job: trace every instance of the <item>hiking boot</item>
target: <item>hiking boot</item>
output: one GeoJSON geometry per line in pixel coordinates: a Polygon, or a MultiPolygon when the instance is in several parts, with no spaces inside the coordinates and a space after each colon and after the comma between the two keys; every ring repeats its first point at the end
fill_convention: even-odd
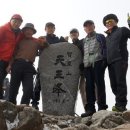
{"type": "Polygon", "coordinates": [[[122,106],[117,107],[119,106],[113,106],[112,109],[112,111],[121,112],[123,112],[127,110],[126,107],[122,106]]]}
{"type": "Polygon", "coordinates": [[[86,117],[91,116],[97,111],[95,110],[91,111],[93,110],[87,110],[85,113],[81,114],[81,117],[86,117]]]}
{"type": "Polygon", "coordinates": [[[39,110],[39,109],[38,105],[34,105],[34,104],[31,106],[37,110],[39,110]]]}
{"type": "Polygon", "coordinates": [[[103,110],[107,110],[108,106],[109,105],[103,105],[101,106],[102,105],[98,106],[98,111],[103,110]]]}

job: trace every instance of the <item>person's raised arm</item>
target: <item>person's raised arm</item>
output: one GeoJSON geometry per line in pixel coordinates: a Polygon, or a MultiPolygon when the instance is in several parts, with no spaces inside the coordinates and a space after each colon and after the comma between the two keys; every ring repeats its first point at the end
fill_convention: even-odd
{"type": "Polygon", "coordinates": [[[128,17],[127,22],[130,29],[130,17],[128,12],[128,17]]]}

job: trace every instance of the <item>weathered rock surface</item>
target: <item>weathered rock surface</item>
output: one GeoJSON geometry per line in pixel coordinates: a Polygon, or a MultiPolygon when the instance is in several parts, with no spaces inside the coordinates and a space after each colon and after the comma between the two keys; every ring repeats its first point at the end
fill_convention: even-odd
{"type": "Polygon", "coordinates": [[[123,118],[122,115],[122,113],[113,112],[104,110],[100,111],[96,113],[93,115],[91,120],[92,124],[91,123],[90,128],[94,130],[94,129],[96,130],[95,128],[97,127],[107,129],[111,129],[123,124],[126,122],[123,118]]]}
{"type": "Polygon", "coordinates": [[[4,115],[2,107],[3,109],[3,107],[1,103],[0,104],[0,128],[3,130],[7,130],[6,121],[4,115]]]}
{"type": "Polygon", "coordinates": [[[39,64],[40,77],[42,94],[43,110],[44,113],[52,115],[60,115],[58,116],[65,115],[71,115],[73,116],[75,112],[75,103],[77,98],[78,86],[80,73],[79,66],[81,64],[82,58],[80,50],[74,45],[69,43],[63,42],[61,43],[52,44],[47,48],[45,48],[40,57],[39,64]]]}
{"type": "Polygon", "coordinates": [[[123,118],[128,121],[130,121],[130,109],[129,111],[125,111],[123,114],[123,118]]]}
{"type": "Polygon", "coordinates": [[[63,116],[59,116],[47,115],[42,112],[40,112],[31,107],[25,105],[21,105],[17,106],[13,105],[13,104],[6,101],[0,100],[0,130],[130,130],[130,111],[127,111],[123,113],[115,112],[113,112],[105,110],[99,111],[93,115],[94,116],[84,118],[71,116],[67,115],[63,116]]]}
{"type": "Polygon", "coordinates": [[[40,112],[39,112],[33,108],[31,107],[25,106],[27,105],[16,106],[9,102],[2,100],[0,100],[0,130],[43,130],[42,119],[41,115],[40,117],[40,112]]]}

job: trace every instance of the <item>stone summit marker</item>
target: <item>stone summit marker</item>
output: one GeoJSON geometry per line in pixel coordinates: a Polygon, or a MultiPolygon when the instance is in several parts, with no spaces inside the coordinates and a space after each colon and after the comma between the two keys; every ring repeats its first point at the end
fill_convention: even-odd
{"type": "Polygon", "coordinates": [[[80,73],[79,66],[82,60],[81,52],[80,51],[77,46],[74,45],[66,42],[62,42],[62,43],[51,44],[48,48],[45,48],[40,57],[39,63],[40,77],[42,94],[43,110],[43,111],[45,114],[54,115],[74,115],[75,111],[75,104],[77,97],[78,86],[80,73]]]}

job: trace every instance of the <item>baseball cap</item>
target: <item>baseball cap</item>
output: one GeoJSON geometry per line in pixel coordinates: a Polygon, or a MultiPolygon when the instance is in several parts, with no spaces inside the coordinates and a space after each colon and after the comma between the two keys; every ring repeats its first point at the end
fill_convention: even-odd
{"type": "Polygon", "coordinates": [[[79,33],[78,29],[74,28],[70,30],[70,34],[73,33],[79,33]]]}
{"type": "Polygon", "coordinates": [[[55,24],[51,22],[47,22],[49,23],[46,23],[45,27],[51,27],[49,26],[55,27],[55,24]]]}
{"type": "Polygon", "coordinates": [[[23,23],[23,20],[21,16],[22,15],[16,14],[15,14],[10,18],[13,19],[18,19],[22,21],[23,23]]]}
{"type": "Polygon", "coordinates": [[[91,25],[95,23],[91,20],[86,20],[83,25],[84,27],[88,25],[89,23],[91,25]]]}

